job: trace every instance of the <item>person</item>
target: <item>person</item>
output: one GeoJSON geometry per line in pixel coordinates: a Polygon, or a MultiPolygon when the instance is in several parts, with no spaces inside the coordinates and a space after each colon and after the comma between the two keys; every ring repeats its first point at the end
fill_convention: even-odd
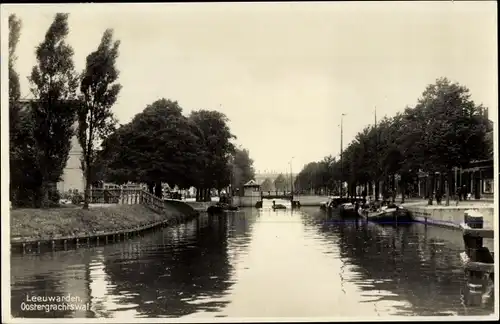
{"type": "Polygon", "coordinates": [[[458,206],[458,201],[461,201],[462,199],[462,187],[460,186],[459,185],[456,191],[457,199],[457,204],[458,206]]]}
{"type": "Polygon", "coordinates": [[[442,200],[442,195],[440,190],[439,189],[437,190],[435,195],[437,204],[440,205],[442,200]]]}
{"type": "Polygon", "coordinates": [[[464,186],[463,184],[461,192],[463,197],[464,202],[466,200],[467,200],[466,192],[467,192],[465,184],[464,186]]]}

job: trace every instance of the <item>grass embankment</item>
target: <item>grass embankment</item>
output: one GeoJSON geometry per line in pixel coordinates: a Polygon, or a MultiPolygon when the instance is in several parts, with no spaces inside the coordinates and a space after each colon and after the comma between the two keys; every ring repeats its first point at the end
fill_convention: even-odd
{"type": "Polygon", "coordinates": [[[124,230],[139,226],[162,221],[173,218],[190,216],[185,206],[180,206],[167,204],[165,212],[160,214],[153,211],[141,205],[119,205],[99,207],[92,207],[88,210],[83,210],[80,206],[45,209],[15,209],[10,211],[10,219],[11,241],[42,240],[55,239],[63,237],[84,237],[101,233],[111,232],[124,230]]]}

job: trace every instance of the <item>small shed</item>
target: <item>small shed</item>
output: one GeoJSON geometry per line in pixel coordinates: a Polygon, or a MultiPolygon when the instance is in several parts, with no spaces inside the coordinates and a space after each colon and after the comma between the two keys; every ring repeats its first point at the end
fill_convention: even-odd
{"type": "Polygon", "coordinates": [[[244,190],[244,196],[253,196],[257,197],[260,196],[260,190],[261,186],[253,179],[249,181],[243,186],[244,190]]]}

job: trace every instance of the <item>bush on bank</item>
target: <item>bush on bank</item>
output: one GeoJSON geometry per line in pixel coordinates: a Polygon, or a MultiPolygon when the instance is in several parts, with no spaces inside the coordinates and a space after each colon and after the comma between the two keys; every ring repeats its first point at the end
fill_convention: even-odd
{"type": "Polygon", "coordinates": [[[116,205],[105,207],[92,207],[88,210],[84,210],[77,206],[46,209],[19,209],[11,210],[10,215],[11,240],[44,240],[62,237],[82,237],[103,232],[108,232],[124,230],[135,226],[139,226],[154,222],[159,222],[174,217],[179,217],[187,215],[186,211],[175,205],[167,205],[165,213],[160,214],[153,211],[142,205],[116,205]]]}

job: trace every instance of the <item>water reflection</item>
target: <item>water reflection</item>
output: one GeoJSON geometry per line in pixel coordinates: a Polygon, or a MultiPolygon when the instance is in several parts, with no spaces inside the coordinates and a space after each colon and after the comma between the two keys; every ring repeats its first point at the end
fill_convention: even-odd
{"type": "Polygon", "coordinates": [[[38,255],[13,256],[11,260],[12,312],[15,317],[113,317],[129,318],[140,317],[265,317],[364,316],[368,317],[390,315],[481,315],[493,313],[493,301],[483,307],[468,307],[463,301],[462,287],[464,276],[460,266],[459,254],[463,249],[461,232],[416,224],[404,227],[390,227],[360,222],[342,222],[338,215],[327,215],[316,208],[304,207],[300,210],[272,210],[270,201],[265,201],[262,210],[248,209],[222,216],[204,216],[188,223],[111,245],[38,255]],[[20,305],[27,295],[53,296],[70,294],[77,297],[82,304],[90,303],[92,310],[37,312],[21,310],[20,305]]]}
{"type": "Polygon", "coordinates": [[[213,311],[223,306],[227,301],[217,301],[232,284],[231,277],[232,265],[248,244],[252,218],[241,214],[214,217],[203,216],[192,222],[129,241],[107,246],[64,252],[47,253],[42,255],[12,256],[12,316],[19,317],[145,317],[163,316],[176,317],[200,311],[213,311]],[[84,314],[70,311],[42,312],[23,311],[20,306],[28,295],[60,296],[70,294],[91,303],[92,311],[84,314]]]}
{"type": "MultiPolygon", "coordinates": [[[[463,302],[464,276],[459,255],[463,250],[462,234],[457,230],[415,224],[397,227],[383,226],[358,220],[350,222],[333,221],[317,222],[318,231],[330,239],[340,237],[339,247],[341,257],[353,266],[357,276],[353,281],[358,283],[366,296],[377,296],[369,302],[386,301],[392,303],[394,315],[436,316],[441,315],[485,315],[494,313],[493,297],[485,307],[466,307],[463,302]],[[405,299],[409,303],[395,303],[405,299]]],[[[332,215],[333,219],[338,219],[337,215],[332,215]]]]}

